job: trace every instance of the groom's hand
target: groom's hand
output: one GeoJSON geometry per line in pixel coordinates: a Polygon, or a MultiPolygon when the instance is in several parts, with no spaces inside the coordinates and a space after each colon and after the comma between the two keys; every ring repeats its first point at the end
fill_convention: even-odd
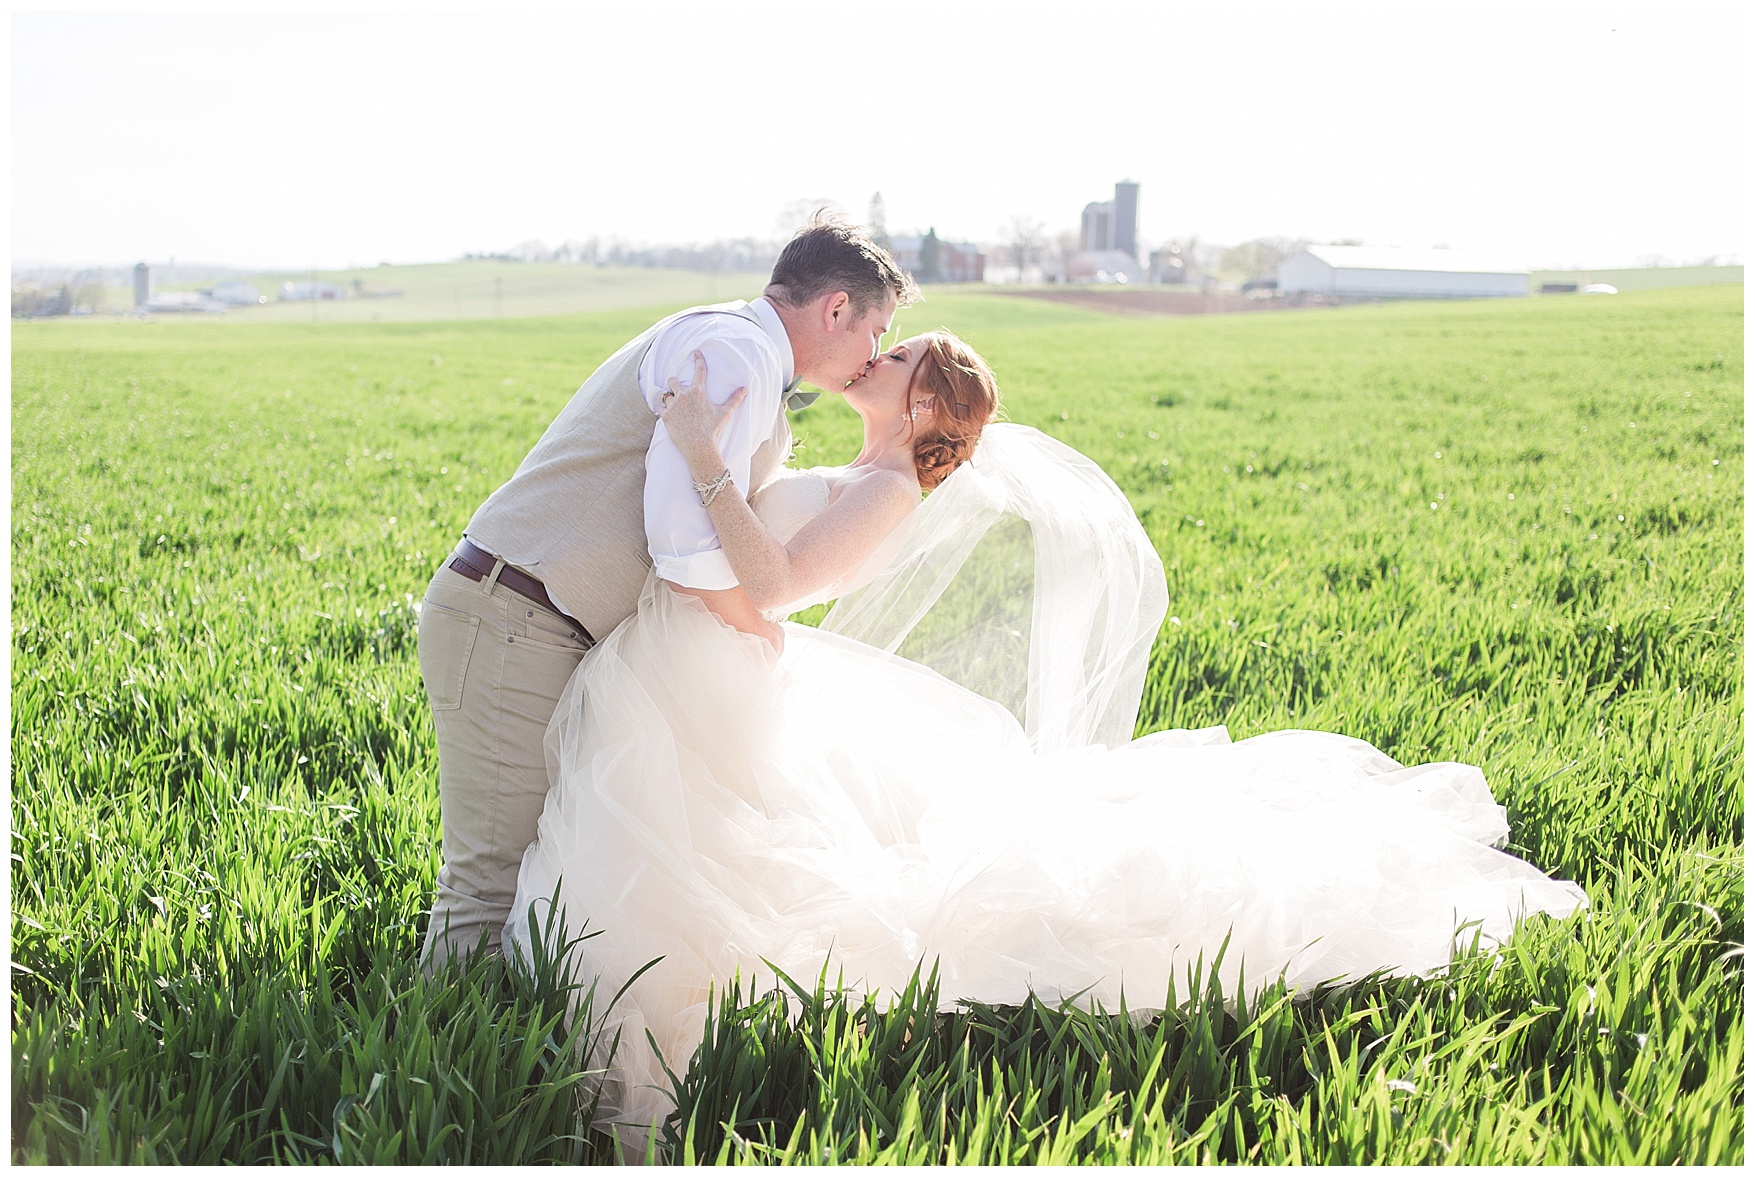
{"type": "Polygon", "coordinates": [[[686,386],[673,378],[668,381],[668,390],[661,395],[662,407],[660,415],[673,442],[691,463],[698,459],[718,460],[718,440],[731,416],[747,398],[747,388],[736,388],[721,405],[715,405],[706,393],[707,367],[703,353],[698,350],[694,352],[694,381],[686,386]]]}

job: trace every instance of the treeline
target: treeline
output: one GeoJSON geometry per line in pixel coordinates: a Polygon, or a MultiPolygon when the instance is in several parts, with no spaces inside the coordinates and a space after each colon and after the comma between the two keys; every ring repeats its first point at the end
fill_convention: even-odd
{"type": "Polygon", "coordinates": [[[641,244],[614,237],[602,238],[595,236],[581,240],[569,240],[552,247],[539,240],[528,240],[506,251],[464,254],[464,260],[485,260],[716,271],[769,271],[784,242],[750,237],[718,240],[703,244],[641,244]]]}
{"type": "Polygon", "coordinates": [[[105,306],[106,285],[101,278],[82,273],[64,281],[22,279],[14,281],[11,288],[11,318],[32,318],[96,312],[105,306]]]}

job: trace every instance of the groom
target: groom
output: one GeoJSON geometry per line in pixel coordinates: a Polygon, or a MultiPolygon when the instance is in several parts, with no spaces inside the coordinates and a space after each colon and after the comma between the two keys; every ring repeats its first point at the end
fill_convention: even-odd
{"type": "Polygon", "coordinates": [[[781,252],[762,297],[681,312],[662,321],[616,352],[580,387],[513,474],[474,514],[458,547],[429,584],[420,615],[417,650],[437,735],[444,856],[422,954],[428,969],[479,946],[498,951],[525,849],[534,839],[548,787],[543,735],[565,685],[587,650],[633,612],[649,569],[699,599],[732,626],[758,633],[762,619],[730,570],[686,464],[657,417],[669,380],[693,381],[695,352],[706,356],[709,399],[721,404],[740,386],[749,392],[728,421],[720,443],[737,491],[747,496],[783,465],[793,445],[784,410],[815,398],[792,391],[801,380],[839,392],[872,361],[897,309],[917,296],[912,281],[860,228],[821,216],[798,232],[781,252]]]}

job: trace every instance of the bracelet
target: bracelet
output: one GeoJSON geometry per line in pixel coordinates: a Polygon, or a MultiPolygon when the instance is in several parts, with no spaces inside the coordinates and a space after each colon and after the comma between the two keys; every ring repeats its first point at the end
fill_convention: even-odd
{"type": "Polygon", "coordinates": [[[722,489],[731,482],[732,476],[728,467],[712,480],[707,482],[695,482],[694,487],[701,499],[703,508],[709,507],[722,489]]]}

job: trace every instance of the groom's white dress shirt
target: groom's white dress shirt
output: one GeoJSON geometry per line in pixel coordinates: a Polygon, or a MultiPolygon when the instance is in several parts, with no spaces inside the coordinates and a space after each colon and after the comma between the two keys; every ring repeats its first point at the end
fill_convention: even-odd
{"type": "MultiPolygon", "coordinates": [[[[750,495],[751,458],[772,432],[785,388],[794,376],[794,354],[782,321],[766,299],[759,297],[747,304],[757,321],[721,313],[690,314],[667,325],[653,341],[638,369],[639,389],[656,416],[663,409],[662,395],[673,377],[683,386],[695,380],[694,351],[701,351],[706,360],[708,397],[720,405],[739,387],[748,389],[745,401],[732,414],[719,438],[720,450],[740,496],[750,495]]],[[[686,587],[709,590],[730,589],[738,584],[705,508],[701,504],[688,465],[660,420],[647,453],[644,496],[645,528],[654,568],[660,577],[686,587]]]]}
{"type": "Polygon", "coordinates": [[[761,300],[686,310],[661,321],[606,359],[567,402],[512,475],[472,515],[465,534],[479,547],[542,581],[558,607],[596,637],[606,636],[633,611],[656,563],[662,576],[690,587],[707,588],[735,585],[685,464],[656,418],[666,384],[672,377],[693,382],[693,352],[698,346],[707,356],[709,393],[721,401],[736,386],[746,386],[750,394],[729,424],[725,456],[737,477],[739,494],[757,489],[784,463],[793,443],[780,398],[791,368],[792,350],[774,308],[761,300]],[[752,441],[765,426],[768,436],[752,447],[752,441]]]}

